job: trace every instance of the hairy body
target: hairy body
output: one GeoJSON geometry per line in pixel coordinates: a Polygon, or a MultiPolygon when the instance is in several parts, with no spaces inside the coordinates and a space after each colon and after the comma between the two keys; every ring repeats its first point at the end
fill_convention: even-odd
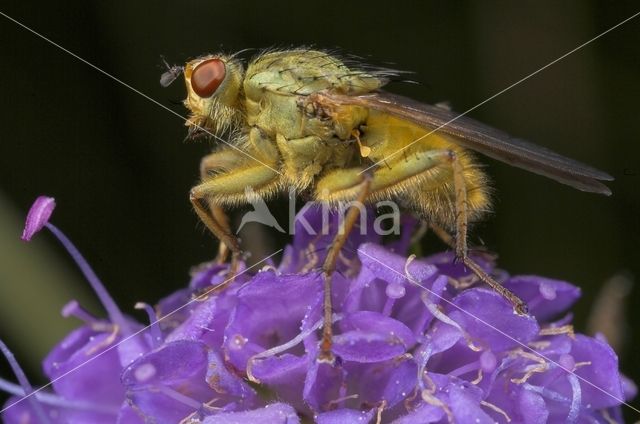
{"type": "MultiPolygon", "coordinates": [[[[228,130],[232,136],[230,141],[247,155],[225,145],[206,159],[201,189],[204,197],[221,206],[234,206],[246,202],[245,187],[249,184],[257,194],[266,198],[292,187],[312,199],[334,203],[354,200],[365,177],[363,170],[414,140],[425,137],[420,142],[387,160],[371,172],[372,184],[368,200],[395,199],[408,206],[427,220],[452,229],[455,225],[455,198],[452,169],[443,152],[455,152],[461,163],[467,192],[467,212],[469,221],[477,220],[490,206],[485,174],[475,163],[472,156],[446,134],[436,133],[423,137],[431,130],[379,111],[353,105],[340,106],[329,112],[306,100],[312,94],[326,90],[348,95],[361,95],[379,89],[386,83],[389,72],[352,70],[331,54],[310,50],[268,52],[253,60],[248,66],[243,78],[232,79],[223,88],[234,95],[218,97],[215,102],[205,102],[191,88],[185,105],[194,113],[188,123],[220,134],[228,130]]],[[[193,69],[208,58],[187,65],[185,72],[188,88],[193,69]]],[[[230,58],[225,61],[233,72],[241,73],[241,65],[230,58]]]]}

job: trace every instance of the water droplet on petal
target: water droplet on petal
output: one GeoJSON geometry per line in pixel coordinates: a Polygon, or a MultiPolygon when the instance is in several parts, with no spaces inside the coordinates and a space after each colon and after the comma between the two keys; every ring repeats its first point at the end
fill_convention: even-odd
{"type": "Polygon", "coordinates": [[[235,334],[231,339],[229,344],[229,348],[235,350],[241,350],[248,340],[241,335],[239,334],[235,334]]]}
{"type": "Polygon", "coordinates": [[[134,370],[134,375],[136,379],[140,382],[144,382],[148,380],[153,377],[156,373],[156,368],[153,364],[147,363],[141,365],[134,370]]]}
{"type": "Polygon", "coordinates": [[[479,359],[480,365],[484,372],[492,372],[496,368],[497,364],[497,358],[492,352],[487,350],[487,351],[482,352],[479,359]]]}
{"type": "Polygon", "coordinates": [[[557,295],[555,287],[554,287],[550,284],[546,282],[542,282],[539,287],[539,291],[543,298],[547,300],[551,300],[555,299],[557,295]]]}
{"type": "Polygon", "coordinates": [[[567,370],[572,371],[575,367],[575,360],[572,355],[568,354],[562,354],[559,358],[558,362],[561,366],[567,370]]]}
{"type": "Polygon", "coordinates": [[[401,298],[405,295],[406,291],[406,290],[403,284],[397,283],[392,283],[387,285],[385,292],[388,297],[393,299],[397,299],[401,298]]]}

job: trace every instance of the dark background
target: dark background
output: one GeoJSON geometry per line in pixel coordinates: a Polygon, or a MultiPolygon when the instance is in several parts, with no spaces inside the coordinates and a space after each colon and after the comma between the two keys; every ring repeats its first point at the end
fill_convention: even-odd
{"type": "MultiPolygon", "coordinates": [[[[188,283],[188,267],[211,258],[215,245],[210,236],[204,232],[187,200],[188,189],[197,181],[199,159],[209,148],[206,143],[183,142],[186,132],[180,119],[12,22],[0,16],[0,96],[0,231],[1,336],[12,348],[34,382],[42,383],[38,363],[53,344],[78,322],[57,315],[66,300],[77,297],[92,310],[100,311],[75,267],[47,233],[26,247],[18,239],[24,215],[37,194],[47,194],[56,197],[58,205],[53,221],[75,241],[124,310],[143,319],[131,306],[140,299],[150,303],[188,283]]],[[[375,63],[393,62],[396,68],[413,71],[420,85],[394,83],[389,89],[430,103],[448,100],[458,112],[466,110],[640,10],[638,3],[621,1],[548,1],[424,2],[252,2],[220,1],[56,2],[3,5],[0,10],[180,114],[185,90],[181,80],[167,89],[160,88],[161,55],[177,65],[202,53],[274,46],[314,45],[360,55],[375,63]]],[[[587,317],[603,283],[617,273],[640,276],[640,118],[637,103],[640,98],[640,16],[470,113],[472,117],[605,170],[614,176],[612,197],[587,194],[490,160],[485,160],[497,191],[495,213],[473,230],[472,241],[482,240],[500,254],[500,266],[514,273],[533,273],[567,280],[582,286],[584,295],[575,308],[577,330],[587,332],[587,317]]],[[[599,323],[627,330],[618,348],[624,372],[640,382],[640,341],[638,337],[640,289],[636,286],[626,298],[627,314],[617,305],[599,323]]],[[[270,253],[287,240],[275,239],[264,251],[270,253]]]]}

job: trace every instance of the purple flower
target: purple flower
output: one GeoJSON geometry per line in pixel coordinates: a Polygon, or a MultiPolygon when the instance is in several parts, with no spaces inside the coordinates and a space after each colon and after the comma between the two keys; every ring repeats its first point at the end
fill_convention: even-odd
{"type": "MultiPolygon", "coordinates": [[[[530,316],[516,315],[508,301],[484,286],[448,252],[421,259],[406,256],[414,221],[405,217],[402,238],[383,246],[373,231],[353,235],[342,252],[333,281],[334,328],[333,349],[335,364],[317,361],[322,320],[322,277],[318,271],[333,235],[322,231],[322,212],[311,207],[298,217],[294,241],[286,250],[278,268],[269,263],[255,273],[241,266],[241,273],[221,291],[215,288],[225,282],[226,266],[210,264],[195,271],[189,286],[161,300],[154,310],[144,304],[152,323],[146,328],[121,314],[77,250],[70,248],[108,311],[108,319],[96,319],[72,301],[63,313],[84,319],[85,325],[71,333],[46,357],[43,368],[53,383],[50,390],[42,390],[21,401],[32,390],[23,377],[19,387],[3,380],[1,387],[14,393],[2,412],[5,422],[24,422],[45,414],[51,422],[106,422],[133,423],[151,422],[254,423],[298,423],[304,420],[327,424],[380,422],[403,423],[489,423],[602,422],[621,421],[620,405],[635,395],[635,385],[619,374],[617,356],[604,340],[574,333],[567,310],[580,296],[580,290],[569,283],[535,276],[511,276],[496,268],[488,254],[475,257],[479,264],[529,305],[530,316]]],[[[327,226],[335,231],[337,217],[334,213],[327,226]]]]}

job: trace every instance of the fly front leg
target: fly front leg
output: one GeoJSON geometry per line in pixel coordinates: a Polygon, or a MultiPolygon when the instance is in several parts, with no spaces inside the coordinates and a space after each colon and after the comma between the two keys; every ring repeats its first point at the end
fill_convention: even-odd
{"type": "Polygon", "coordinates": [[[320,349],[319,359],[328,362],[333,362],[334,357],[331,351],[332,341],[332,318],[331,277],[336,267],[336,263],[340,250],[344,245],[365,201],[372,198],[390,198],[397,194],[402,187],[406,188],[408,184],[419,184],[424,178],[424,174],[435,167],[441,164],[438,153],[427,152],[415,156],[401,166],[376,168],[370,176],[358,168],[334,170],[324,176],[317,182],[315,196],[316,200],[332,203],[358,201],[350,207],[328,252],[323,266],[324,298],[323,334],[320,349]]]}
{"type": "Polygon", "coordinates": [[[190,201],[200,219],[211,232],[220,240],[220,244],[216,258],[217,263],[223,263],[226,259],[229,250],[232,252],[230,274],[233,275],[237,272],[239,258],[241,253],[239,242],[236,236],[231,233],[228,223],[226,223],[218,217],[214,211],[220,211],[224,212],[221,207],[217,205],[213,205],[204,198],[199,197],[202,184],[193,188],[190,193],[190,201]]]}
{"type": "Polygon", "coordinates": [[[207,171],[202,183],[192,188],[190,194],[190,200],[203,224],[226,246],[220,249],[218,259],[224,258],[226,249],[231,250],[231,261],[230,274],[236,274],[241,251],[238,239],[231,231],[223,207],[249,203],[252,199],[247,198],[246,188],[252,188],[252,195],[264,198],[270,197],[279,190],[279,174],[274,170],[259,163],[247,163],[239,167],[218,166],[225,160],[232,157],[226,150],[206,157],[203,161],[203,170],[207,171]],[[211,175],[211,171],[220,173],[211,175]]]}
{"type": "MultiPolygon", "coordinates": [[[[200,166],[200,173],[201,181],[205,181],[217,173],[224,172],[234,168],[237,164],[242,162],[246,158],[240,153],[232,149],[228,149],[206,155],[201,161],[200,166]]],[[[222,207],[216,204],[210,204],[206,201],[208,210],[210,211],[211,219],[217,223],[219,227],[222,227],[223,232],[227,234],[231,234],[228,216],[222,207]]],[[[226,243],[220,241],[218,248],[218,252],[215,261],[219,264],[226,262],[230,250],[226,243]]],[[[196,208],[196,211],[200,209],[196,208]]]]}

